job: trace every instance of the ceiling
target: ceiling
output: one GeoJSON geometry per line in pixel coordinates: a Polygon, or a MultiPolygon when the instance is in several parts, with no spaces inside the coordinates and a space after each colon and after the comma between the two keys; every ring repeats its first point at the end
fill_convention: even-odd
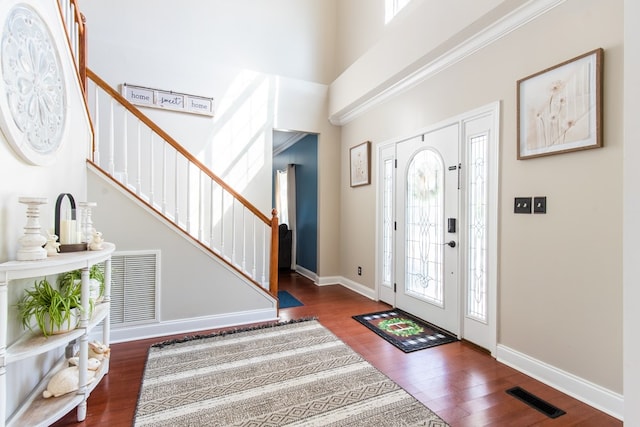
{"type": "Polygon", "coordinates": [[[291,131],[273,130],[273,156],[277,155],[284,151],[308,135],[309,134],[305,132],[291,131]]]}

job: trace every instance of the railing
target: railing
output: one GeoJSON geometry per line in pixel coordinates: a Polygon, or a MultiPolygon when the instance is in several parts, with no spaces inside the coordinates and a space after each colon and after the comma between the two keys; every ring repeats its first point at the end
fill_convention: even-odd
{"type": "Polygon", "coordinates": [[[271,219],[266,216],[214,174],[203,164],[95,74],[86,67],[87,56],[85,19],[78,9],[76,0],[59,0],[60,12],[66,27],[70,48],[75,58],[79,77],[91,112],[94,134],[91,163],[138,199],[167,219],[186,235],[255,284],[266,290],[275,297],[278,289],[278,219],[274,209],[271,219]]]}
{"type": "Polygon", "coordinates": [[[69,45],[72,53],[75,60],[81,83],[83,89],[86,89],[87,79],[86,72],[87,54],[86,41],[87,39],[86,34],[85,17],[80,13],[76,0],[58,0],[59,7],[62,19],[66,27],[69,45]]]}
{"type": "Polygon", "coordinates": [[[94,129],[93,164],[146,204],[177,226],[180,230],[249,279],[272,293],[277,295],[277,281],[278,219],[274,210],[270,219],[243,197],[231,188],[170,136],[89,69],[87,69],[88,85],[87,93],[94,129]]]}

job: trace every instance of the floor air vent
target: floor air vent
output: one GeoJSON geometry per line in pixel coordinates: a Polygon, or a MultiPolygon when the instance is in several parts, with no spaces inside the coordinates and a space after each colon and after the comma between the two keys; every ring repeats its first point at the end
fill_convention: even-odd
{"type": "Polygon", "coordinates": [[[530,406],[551,418],[556,418],[562,415],[566,414],[566,412],[543,400],[520,387],[513,387],[513,388],[506,390],[506,392],[530,406]]]}
{"type": "Polygon", "coordinates": [[[160,251],[137,251],[133,252],[122,252],[112,255],[111,317],[111,323],[113,327],[122,327],[146,323],[153,323],[158,321],[158,313],[157,309],[160,260],[160,251]]]}

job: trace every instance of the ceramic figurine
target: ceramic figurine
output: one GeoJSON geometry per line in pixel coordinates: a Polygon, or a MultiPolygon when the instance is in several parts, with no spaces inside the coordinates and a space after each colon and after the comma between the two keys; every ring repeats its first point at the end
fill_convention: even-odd
{"type": "Polygon", "coordinates": [[[53,256],[57,255],[60,250],[60,243],[56,240],[58,240],[58,236],[54,234],[48,233],[48,238],[46,243],[44,247],[47,253],[47,256],[53,256]]]}
{"type": "MultiPolygon", "coordinates": [[[[44,390],[42,395],[44,398],[57,397],[78,390],[79,386],[79,369],[77,365],[59,370],[50,380],[46,390],[44,390]]],[[[95,377],[97,368],[101,363],[93,358],[88,361],[87,381],[89,384],[95,377]]]]}
{"type": "Polygon", "coordinates": [[[101,250],[104,246],[102,245],[104,241],[102,237],[102,233],[94,229],[92,235],[91,241],[88,244],[88,249],[93,251],[97,250],[101,250]]]}

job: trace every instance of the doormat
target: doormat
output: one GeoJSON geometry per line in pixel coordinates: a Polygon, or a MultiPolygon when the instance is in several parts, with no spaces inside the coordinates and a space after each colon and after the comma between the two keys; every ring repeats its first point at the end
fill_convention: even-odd
{"type": "Polygon", "coordinates": [[[279,309],[295,307],[300,306],[304,304],[297,299],[287,291],[278,291],[279,309]]]}
{"type": "Polygon", "coordinates": [[[387,341],[406,353],[424,349],[447,343],[458,341],[457,338],[446,331],[398,309],[354,316],[353,318],[368,328],[387,341]]]}

